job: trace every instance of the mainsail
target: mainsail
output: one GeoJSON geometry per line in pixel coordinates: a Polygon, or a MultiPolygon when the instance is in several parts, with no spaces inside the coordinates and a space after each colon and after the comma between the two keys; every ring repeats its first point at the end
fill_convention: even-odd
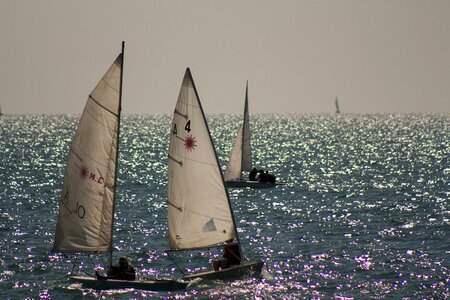
{"type": "Polygon", "coordinates": [[[96,252],[112,252],[112,235],[116,185],[116,175],[118,142],[121,106],[120,102],[121,96],[123,55],[123,51],[117,58],[89,96],[70,147],[64,179],[64,185],[61,197],[53,252],[64,252],[68,253],[83,252],[89,253],[96,252]]]}
{"type": "Polygon", "coordinates": [[[213,246],[237,237],[236,231],[228,195],[225,189],[220,167],[203,111],[189,68],[185,74],[175,109],[172,123],[168,159],[168,219],[170,248],[174,250],[189,249],[213,246]]]}
{"type": "Polygon", "coordinates": [[[248,80],[247,82],[246,89],[245,102],[243,123],[240,127],[234,143],[226,169],[224,173],[224,177],[225,181],[238,180],[240,179],[242,171],[251,171],[252,167],[251,144],[250,145],[251,137],[250,126],[249,122],[248,101],[248,80]]]}

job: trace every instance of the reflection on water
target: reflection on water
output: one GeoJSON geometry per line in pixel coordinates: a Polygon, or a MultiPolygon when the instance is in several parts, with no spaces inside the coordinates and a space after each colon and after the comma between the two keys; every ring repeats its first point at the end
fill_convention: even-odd
{"type": "MultiPolygon", "coordinates": [[[[201,282],[185,291],[174,293],[159,293],[136,291],[119,291],[97,292],[70,285],[64,276],[73,269],[66,258],[51,253],[63,174],[69,144],[79,117],[75,115],[25,116],[8,115],[0,118],[0,287],[7,298],[111,297],[127,299],[131,297],[162,297],[182,299],[203,298],[232,298],[291,299],[321,297],[326,298],[449,298],[450,238],[449,178],[450,118],[445,114],[415,115],[325,115],[251,115],[253,135],[252,144],[255,165],[275,173],[279,179],[289,184],[272,189],[233,189],[229,191],[246,257],[250,259],[262,258],[267,266],[260,279],[251,278],[230,282],[201,282]]],[[[128,255],[143,277],[173,277],[206,266],[218,251],[196,251],[167,255],[166,187],[167,153],[171,115],[132,115],[123,117],[121,133],[119,183],[114,243],[120,254],[128,255]]],[[[241,116],[218,115],[207,117],[221,163],[225,167],[241,116]]],[[[90,273],[92,264],[102,265],[104,258],[84,260],[83,268],[90,273]]]]}

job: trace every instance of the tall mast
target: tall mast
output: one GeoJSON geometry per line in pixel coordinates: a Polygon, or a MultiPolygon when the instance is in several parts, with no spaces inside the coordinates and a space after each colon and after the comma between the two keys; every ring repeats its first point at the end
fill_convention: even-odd
{"type": "Polygon", "coordinates": [[[112,208],[113,212],[112,217],[113,215],[113,220],[111,228],[111,250],[109,260],[109,264],[111,268],[112,265],[113,248],[112,241],[114,225],[114,220],[116,204],[117,179],[118,172],[119,158],[119,150],[120,134],[121,112],[122,94],[123,80],[124,58],[124,53],[125,43],[126,42],[122,41],[121,58],[120,82],[119,96],[118,119],[117,125],[116,148],[116,164],[114,182],[113,206],[112,208]]]}
{"type": "Polygon", "coordinates": [[[223,173],[220,167],[220,163],[217,154],[214,144],[212,141],[212,139],[209,127],[203,110],[197,90],[193,79],[189,68],[187,68],[187,70],[191,79],[193,86],[194,91],[198,100],[198,102],[206,127],[208,134],[213,145],[213,147],[214,153],[221,178],[222,182],[222,185],[225,191],[227,198],[227,200],[231,215],[234,229],[241,257],[240,265],[241,264],[242,266],[244,259],[238,232],[237,230],[236,223],[233,211],[230,200],[229,194],[227,189],[225,186],[225,181],[223,175],[223,173]]]}

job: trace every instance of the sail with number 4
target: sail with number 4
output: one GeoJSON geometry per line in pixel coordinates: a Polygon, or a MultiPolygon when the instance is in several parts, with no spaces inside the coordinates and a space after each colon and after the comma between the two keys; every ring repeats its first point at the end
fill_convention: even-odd
{"type": "Polygon", "coordinates": [[[242,171],[251,171],[252,167],[251,144],[250,142],[251,138],[250,126],[249,122],[248,99],[248,82],[247,80],[245,99],[244,115],[243,122],[238,131],[230,156],[226,169],[224,173],[224,177],[225,181],[232,181],[239,180],[241,177],[242,171]]]}
{"type": "Polygon", "coordinates": [[[191,249],[214,246],[237,237],[234,219],[218,160],[205,117],[189,68],[185,72],[181,88],[175,108],[172,125],[168,158],[168,214],[169,242],[171,250],[191,249]]]}
{"type": "Polygon", "coordinates": [[[120,123],[122,78],[123,50],[89,96],[71,144],[64,179],[64,184],[59,209],[54,246],[52,252],[75,253],[111,253],[116,188],[118,144],[120,123]]]}

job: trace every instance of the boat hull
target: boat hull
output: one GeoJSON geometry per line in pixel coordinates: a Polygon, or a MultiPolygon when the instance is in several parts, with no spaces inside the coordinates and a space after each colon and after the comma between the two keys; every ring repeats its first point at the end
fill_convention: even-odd
{"type": "Polygon", "coordinates": [[[182,278],[184,280],[190,280],[198,278],[209,280],[219,280],[236,279],[241,277],[250,275],[257,276],[261,273],[264,263],[261,261],[249,261],[251,262],[246,262],[242,265],[237,266],[228,268],[223,270],[213,271],[208,271],[189,275],[182,278]]]}
{"type": "Polygon", "coordinates": [[[71,276],[69,280],[80,283],[86,288],[90,288],[98,290],[121,289],[125,289],[130,288],[143,290],[158,291],[169,291],[186,289],[189,282],[185,282],[176,280],[163,280],[165,279],[157,280],[115,280],[113,279],[99,280],[93,277],[71,276]]]}
{"type": "Polygon", "coordinates": [[[251,181],[226,181],[225,183],[227,187],[244,188],[244,187],[257,188],[273,188],[279,185],[285,185],[285,183],[278,182],[274,183],[267,182],[251,181]]]}

